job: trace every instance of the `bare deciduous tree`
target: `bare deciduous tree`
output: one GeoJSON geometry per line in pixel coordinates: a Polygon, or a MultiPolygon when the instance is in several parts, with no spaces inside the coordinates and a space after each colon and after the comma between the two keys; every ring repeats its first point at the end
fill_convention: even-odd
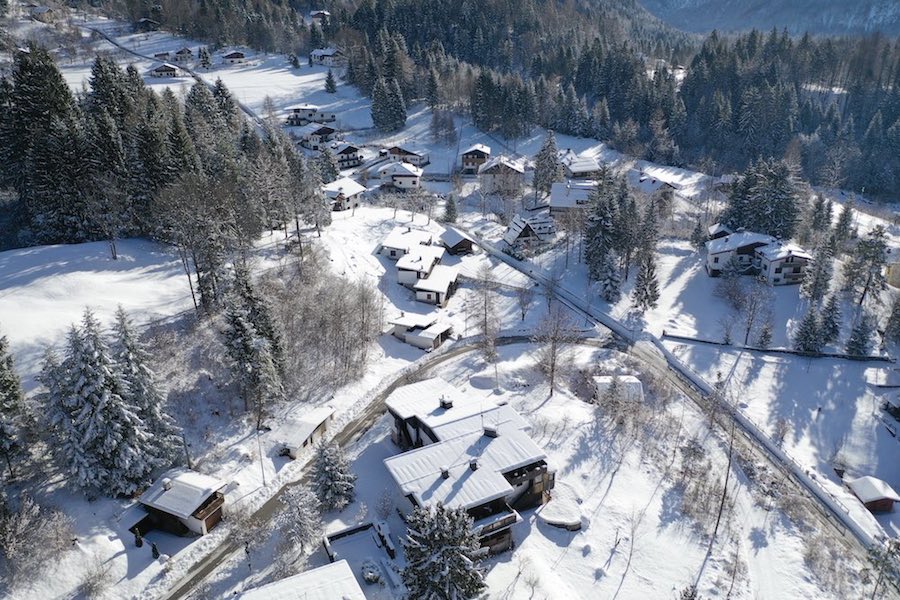
{"type": "Polygon", "coordinates": [[[533,286],[526,284],[523,286],[516,289],[516,297],[522,321],[524,321],[528,310],[533,303],[535,294],[533,286]]]}
{"type": "Polygon", "coordinates": [[[549,314],[540,324],[534,336],[533,341],[540,345],[537,356],[539,366],[549,379],[551,397],[555,388],[556,376],[565,363],[567,349],[577,338],[572,322],[569,316],[561,306],[557,305],[552,307],[549,314]]]}

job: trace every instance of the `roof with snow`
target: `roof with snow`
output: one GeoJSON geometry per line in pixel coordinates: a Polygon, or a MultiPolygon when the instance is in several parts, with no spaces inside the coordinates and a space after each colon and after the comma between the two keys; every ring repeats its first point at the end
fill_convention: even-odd
{"type": "Polygon", "coordinates": [[[441,234],[440,239],[443,244],[451,248],[455,246],[464,240],[473,241],[472,238],[463,232],[453,227],[446,227],[445,231],[441,234]]]}
{"type": "Polygon", "coordinates": [[[813,257],[804,249],[796,244],[788,243],[774,243],[759,248],[755,251],[769,262],[773,261],[785,259],[792,256],[810,261],[813,257]]]}
{"type": "Polygon", "coordinates": [[[895,502],[900,502],[900,497],[889,484],[882,480],[871,476],[865,476],[858,478],[844,481],[848,488],[865,504],[875,501],[889,499],[895,502]]]}
{"type": "Polygon", "coordinates": [[[479,174],[483,174],[495,170],[501,167],[512,170],[518,173],[523,174],[525,170],[523,166],[517,161],[502,155],[500,155],[490,159],[481,165],[480,165],[478,170],[479,174]]]}
{"type": "Polygon", "coordinates": [[[555,223],[551,217],[544,215],[536,215],[526,218],[517,214],[510,223],[507,231],[504,236],[504,240],[509,244],[513,244],[521,236],[523,232],[530,228],[538,238],[542,240],[552,236],[555,232],[555,223]]]}
{"type": "Polygon", "coordinates": [[[407,146],[402,146],[397,145],[390,147],[388,151],[390,154],[399,155],[416,156],[423,157],[427,154],[426,150],[417,147],[407,146]]]}
{"type": "Polygon", "coordinates": [[[449,290],[450,286],[456,282],[458,277],[458,267],[437,264],[432,270],[428,277],[424,279],[417,280],[413,288],[418,291],[432,292],[446,294],[449,290]]]}
{"type": "MultiPolygon", "coordinates": [[[[619,375],[617,376],[623,394],[626,399],[636,401],[643,401],[643,389],[641,381],[636,377],[632,375],[619,375]]],[[[594,384],[598,397],[602,397],[607,391],[612,384],[614,376],[603,375],[605,376],[597,376],[593,377],[594,384]]]]}
{"type": "Polygon", "coordinates": [[[155,66],[150,71],[177,71],[178,67],[170,63],[165,62],[155,66]]]}
{"type": "Polygon", "coordinates": [[[289,106],[286,110],[291,111],[310,111],[315,112],[319,110],[319,107],[316,105],[306,103],[302,104],[289,106]]]}
{"type": "Polygon", "coordinates": [[[442,323],[435,323],[416,334],[420,337],[433,340],[453,329],[450,324],[442,323]]]}
{"type": "Polygon", "coordinates": [[[403,250],[407,252],[419,245],[426,245],[432,243],[433,237],[431,233],[423,230],[406,227],[395,227],[388,235],[381,244],[383,248],[398,249],[403,250]]]}
{"type": "Polygon", "coordinates": [[[315,430],[324,422],[334,415],[335,409],[330,406],[322,406],[306,412],[297,419],[292,421],[293,426],[289,432],[290,441],[296,442],[298,445],[306,441],[315,430]]]}
{"type": "Polygon", "coordinates": [[[175,52],[176,55],[192,55],[193,51],[189,48],[188,47],[184,47],[175,52]]]}
{"type": "Polygon", "coordinates": [[[233,51],[224,55],[223,58],[230,59],[241,58],[245,58],[245,53],[241,51],[233,51]]]}
{"type": "Polygon", "coordinates": [[[480,143],[476,143],[461,153],[464,155],[478,153],[485,155],[490,155],[491,149],[489,146],[480,143]]]}
{"type": "Polygon", "coordinates": [[[175,468],[166,472],[149,487],[141,496],[139,500],[141,504],[176,516],[180,518],[188,518],[212,495],[226,486],[225,481],[184,468],[175,468]]]}
{"type": "Polygon", "coordinates": [[[295,132],[303,138],[314,136],[312,135],[330,135],[336,131],[334,128],[317,123],[309,123],[301,127],[295,132]]]}
{"type": "Polygon", "coordinates": [[[727,235],[733,233],[732,229],[726,225],[721,223],[714,223],[708,227],[708,236],[714,236],[723,232],[727,235]]]}
{"type": "Polygon", "coordinates": [[[397,261],[397,269],[419,272],[429,272],[435,264],[440,262],[443,258],[446,252],[442,246],[424,245],[420,244],[409,251],[397,261]]]}
{"type": "Polygon", "coordinates": [[[436,377],[398,387],[386,398],[385,404],[390,411],[403,420],[416,416],[427,414],[439,409],[441,398],[449,399],[455,405],[464,405],[469,402],[459,389],[440,377],[436,377]]]}
{"type": "Polygon", "coordinates": [[[552,184],[550,196],[550,208],[573,208],[580,205],[585,205],[589,203],[590,195],[596,186],[596,182],[592,180],[587,180],[573,181],[572,180],[565,182],[556,182],[552,184]]]}
{"type": "Polygon", "coordinates": [[[365,187],[349,177],[344,177],[324,185],[322,189],[324,194],[330,199],[334,199],[341,195],[348,198],[367,191],[365,187]]]}
{"type": "Polygon", "coordinates": [[[316,49],[311,52],[311,55],[315,57],[322,57],[335,56],[343,53],[338,49],[333,47],[324,48],[316,49]]]}
{"type": "Polygon", "coordinates": [[[560,155],[560,162],[573,174],[588,174],[600,170],[600,164],[598,160],[592,157],[578,155],[569,148],[560,155]]]}
{"type": "Polygon", "coordinates": [[[709,254],[718,254],[724,252],[730,252],[746,246],[760,244],[771,244],[777,241],[774,237],[764,234],[744,231],[730,234],[724,237],[713,240],[706,243],[707,249],[709,254]]]}
{"type": "Polygon", "coordinates": [[[389,324],[396,325],[408,328],[419,328],[424,329],[429,327],[436,322],[437,319],[436,314],[432,313],[427,315],[423,315],[415,313],[407,313],[403,312],[400,316],[388,321],[389,324]]]}
{"type": "Polygon", "coordinates": [[[381,177],[389,176],[392,177],[421,177],[423,170],[417,166],[404,162],[393,162],[382,167],[379,171],[381,177]]]}
{"type": "Polygon", "coordinates": [[[384,464],[400,487],[404,495],[412,495],[420,506],[440,502],[451,508],[459,507],[469,509],[509,495],[514,491],[503,475],[517,469],[546,459],[546,453],[522,430],[508,429],[498,433],[496,437],[489,436],[482,430],[433,444],[386,459],[384,464]],[[473,470],[470,465],[474,462],[477,468],[473,470]]]}
{"type": "Polygon", "coordinates": [[[246,591],[236,597],[241,600],[365,600],[365,596],[350,567],[346,560],[339,560],[332,563],[246,591]]]}

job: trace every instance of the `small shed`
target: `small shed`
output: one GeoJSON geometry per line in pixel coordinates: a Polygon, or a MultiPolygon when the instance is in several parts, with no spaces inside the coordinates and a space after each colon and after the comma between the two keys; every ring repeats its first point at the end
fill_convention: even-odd
{"type": "Polygon", "coordinates": [[[168,471],[148,488],[141,496],[139,501],[150,515],[153,526],[183,536],[189,532],[205,535],[221,520],[224,495],[225,482],[186,468],[176,468],[168,471]]]}
{"type": "Polygon", "coordinates": [[[474,242],[467,234],[453,227],[447,227],[440,237],[440,241],[447,250],[450,255],[470,254],[473,252],[474,242]]]}
{"type": "Polygon", "coordinates": [[[324,406],[312,410],[305,413],[293,422],[289,435],[289,439],[285,440],[281,453],[295,460],[304,449],[324,439],[325,433],[333,422],[335,410],[330,406],[324,406]]]}
{"type": "Polygon", "coordinates": [[[894,507],[894,502],[900,502],[900,497],[887,482],[871,476],[865,476],[854,479],[846,480],[844,482],[850,490],[871,513],[892,512],[894,507]]]}
{"type": "Polygon", "coordinates": [[[621,398],[630,402],[644,402],[643,390],[641,381],[636,377],[632,375],[617,375],[611,376],[606,375],[602,376],[595,376],[593,379],[595,391],[595,397],[601,400],[608,394],[613,384],[614,380],[617,380],[620,387],[621,398]]]}

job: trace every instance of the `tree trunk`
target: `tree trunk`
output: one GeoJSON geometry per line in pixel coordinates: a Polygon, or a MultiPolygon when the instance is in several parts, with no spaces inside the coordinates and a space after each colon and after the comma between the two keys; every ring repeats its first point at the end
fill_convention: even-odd
{"type": "Polygon", "coordinates": [[[191,294],[192,300],[195,310],[199,310],[199,307],[195,292],[192,278],[190,273],[190,269],[187,261],[187,257],[185,251],[181,248],[179,248],[179,253],[181,257],[183,267],[189,282],[189,286],[191,294]]]}
{"type": "Polygon", "coordinates": [[[109,240],[109,244],[111,253],[112,260],[117,260],[118,256],[117,255],[117,249],[116,240],[115,236],[110,236],[109,240]]]}

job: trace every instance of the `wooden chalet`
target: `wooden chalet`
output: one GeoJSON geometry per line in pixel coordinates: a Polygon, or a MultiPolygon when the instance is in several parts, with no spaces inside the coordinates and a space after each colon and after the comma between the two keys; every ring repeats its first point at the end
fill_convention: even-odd
{"type": "Polygon", "coordinates": [[[222,518],[225,482],[215,478],[184,468],[176,468],[168,471],[141,495],[139,501],[150,516],[138,526],[142,530],[156,528],[180,535],[186,535],[192,532],[197,534],[204,535],[214,528],[222,518]]]}
{"type": "Polygon", "coordinates": [[[449,254],[453,255],[472,254],[475,242],[467,234],[453,227],[447,226],[445,230],[440,237],[440,241],[446,249],[449,254]]]}
{"type": "Polygon", "coordinates": [[[159,22],[149,18],[140,18],[133,25],[133,31],[136,33],[145,33],[158,31],[160,27],[160,23],[159,22]]]}
{"type": "Polygon", "coordinates": [[[360,148],[350,144],[341,144],[334,152],[335,157],[341,170],[352,168],[362,164],[362,156],[360,148]]]}
{"type": "Polygon", "coordinates": [[[338,66],[344,63],[344,55],[342,51],[336,48],[331,47],[327,48],[314,49],[310,54],[311,63],[330,67],[338,66]]]}
{"type": "Polygon", "coordinates": [[[548,216],[542,215],[536,215],[529,217],[523,217],[517,214],[510,223],[503,239],[508,245],[512,246],[521,242],[527,243],[548,241],[552,239],[556,232],[554,220],[548,216]]]}
{"type": "Polygon", "coordinates": [[[397,146],[393,146],[388,149],[388,155],[397,160],[403,162],[420,167],[430,164],[430,158],[428,153],[423,150],[406,147],[397,146]]]}
{"type": "Polygon", "coordinates": [[[900,502],[900,497],[887,482],[871,476],[864,476],[859,478],[843,481],[850,490],[870,512],[874,513],[893,512],[895,502],[900,502]]]}
{"type": "Polygon", "coordinates": [[[491,152],[491,148],[484,144],[475,144],[462,152],[462,173],[467,174],[473,174],[478,173],[479,167],[489,160],[491,152]]]}
{"type": "Polygon", "coordinates": [[[317,151],[322,149],[326,144],[332,140],[337,132],[335,128],[329,126],[316,123],[310,123],[300,128],[296,133],[300,139],[300,145],[306,148],[317,151]]]}
{"type": "Polygon", "coordinates": [[[194,58],[194,54],[192,50],[188,47],[184,47],[175,52],[174,56],[174,60],[179,63],[182,63],[190,61],[194,58]]]}
{"type": "Polygon", "coordinates": [[[241,51],[233,51],[226,54],[222,57],[224,64],[241,64],[246,62],[246,54],[241,51]]]}
{"type": "Polygon", "coordinates": [[[176,66],[170,63],[163,63],[150,69],[149,73],[151,77],[158,78],[174,78],[180,76],[180,69],[176,66]]]}

